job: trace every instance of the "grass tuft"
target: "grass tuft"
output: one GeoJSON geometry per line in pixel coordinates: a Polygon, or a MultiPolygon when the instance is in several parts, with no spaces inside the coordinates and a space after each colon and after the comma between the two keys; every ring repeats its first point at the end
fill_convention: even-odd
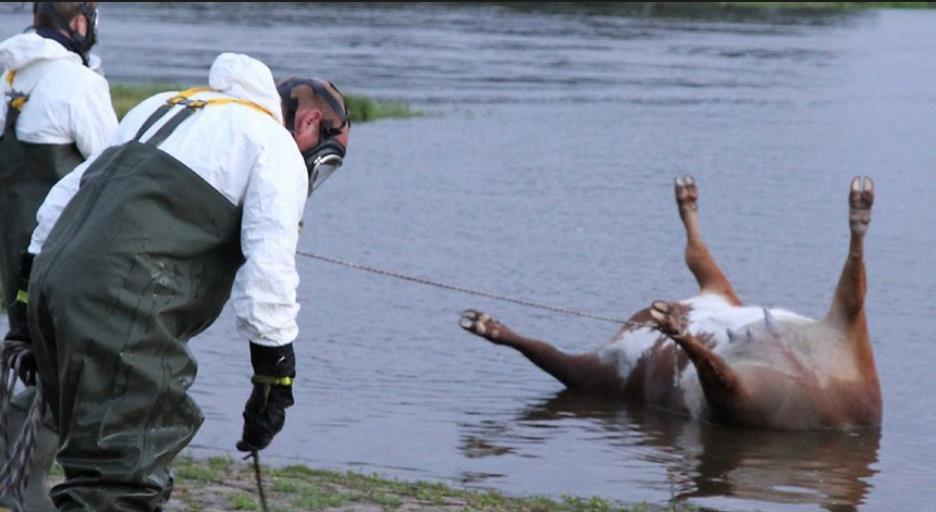
{"type": "MultiPolygon", "coordinates": [[[[345,97],[352,122],[366,122],[386,118],[405,118],[416,117],[423,114],[412,109],[409,105],[399,102],[378,101],[365,96],[350,94],[345,97]]],[[[142,101],[156,94],[163,92],[185,90],[187,86],[168,84],[135,84],[117,83],[111,85],[111,99],[118,119],[122,119],[127,112],[142,101]]]]}

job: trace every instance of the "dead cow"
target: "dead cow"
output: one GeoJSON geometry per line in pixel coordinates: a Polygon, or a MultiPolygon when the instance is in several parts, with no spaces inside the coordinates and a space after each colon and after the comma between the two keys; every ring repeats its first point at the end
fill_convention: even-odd
{"type": "Polygon", "coordinates": [[[866,278],[863,257],[863,240],[869,224],[874,194],[871,178],[854,178],[849,189],[850,249],[829,310],[825,317],[816,321],[786,310],[743,305],[708,251],[699,230],[695,179],[690,176],[675,178],[676,203],[687,234],[686,263],[701,287],[698,295],[678,302],[656,301],[632,317],[609,344],[591,353],[569,355],[542,341],[523,337],[487,314],[473,310],[463,311],[459,326],[498,345],[514,348],[569,388],[646,404],[715,423],[758,428],[785,429],[841,429],[880,425],[882,407],[880,387],[868,332],[864,305],[866,278]]]}

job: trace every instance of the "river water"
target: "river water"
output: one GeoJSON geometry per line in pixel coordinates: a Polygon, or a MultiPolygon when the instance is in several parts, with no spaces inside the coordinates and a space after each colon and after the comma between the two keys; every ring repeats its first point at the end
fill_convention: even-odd
{"type": "MultiPolygon", "coordinates": [[[[671,498],[724,510],[928,510],[936,500],[932,463],[936,450],[936,388],[929,379],[936,356],[934,197],[936,193],[936,12],[879,10],[847,14],[743,13],[694,8],[431,4],[254,4],[110,4],[102,6],[99,53],[109,78],[121,82],[204,83],[211,60],[220,51],[240,51],[262,58],[280,78],[292,74],[325,75],[345,91],[409,103],[427,116],[354,125],[346,166],[307,206],[301,250],[481,291],[623,318],[657,298],[679,299],[694,294],[694,281],[683,263],[683,233],[673,200],[672,177],[689,173],[699,180],[701,223],[713,253],[746,303],[785,307],[813,317],[825,314],[847,250],[847,185],[856,174],[874,177],[878,197],[867,241],[869,323],[884,394],[883,428],[859,433],[773,433],[709,427],[661,413],[573,396],[518,354],[471,336],[457,326],[458,312],[469,307],[487,310],[519,331],[576,353],[596,348],[611,338],[616,325],[408,282],[299,257],[301,303],[297,397],[284,430],[264,454],[270,464],[294,463],[499,490],[516,495],[571,495],[666,504],[671,498]]],[[[246,340],[237,337],[229,308],[213,326],[190,343],[201,365],[193,393],[208,417],[189,450],[196,454],[234,453],[250,373],[246,340]]],[[[0,15],[5,38],[29,24],[28,12],[8,3],[0,15]]]]}

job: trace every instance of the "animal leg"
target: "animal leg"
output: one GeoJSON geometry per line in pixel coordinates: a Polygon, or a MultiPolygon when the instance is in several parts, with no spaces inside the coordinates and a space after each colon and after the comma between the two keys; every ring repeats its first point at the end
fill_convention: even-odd
{"type": "Polygon", "coordinates": [[[678,307],[667,302],[658,300],[653,302],[650,311],[651,317],[661,331],[676,342],[685,352],[696,369],[702,389],[714,420],[720,423],[731,424],[741,423],[741,419],[750,416],[744,411],[746,400],[738,376],[724,360],[701,342],[687,330],[688,320],[678,307]]]}
{"type": "Polygon", "coordinates": [[[675,194],[679,213],[687,233],[687,242],[685,257],[687,265],[697,280],[701,291],[722,295],[726,300],[735,305],[740,305],[741,303],[728,280],[714,261],[702,237],[698,219],[698,192],[694,178],[690,176],[682,176],[675,179],[675,194]]]}
{"type": "Polygon", "coordinates": [[[864,382],[864,395],[858,409],[850,411],[857,424],[879,425],[881,414],[881,394],[872,347],[868,331],[866,315],[864,305],[867,286],[863,254],[864,250],[864,238],[870,222],[874,195],[873,181],[867,177],[854,177],[849,188],[849,210],[850,242],[848,255],[841,274],[829,312],[825,321],[845,334],[859,372],[864,382]]]}
{"type": "Polygon", "coordinates": [[[855,177],[850,184],[849,197],[849,206],[850,244],[848,256],[838,283],[828,317],[834,322],[846,328],[855,327],[864,322],[864,301],[867,288],[865,268],[863,255],[864,249],[864,236],[869,226],[874,196],[873,183],[869,177],[855,177]]]}
{"type": "Polygon", "coordinates": [[[462,311],[459,325],[465,330],[490,341],[495,344],[511,347],[520,352],[537,366],[551,375],[569,388],[611,394],[619,391],[623,385],[615,364],[603,361],[594,353],[575,355],[565,353],[546,342],[521,336],[505,325],[499,322],[486,313],[473,310],[462,311]]]}

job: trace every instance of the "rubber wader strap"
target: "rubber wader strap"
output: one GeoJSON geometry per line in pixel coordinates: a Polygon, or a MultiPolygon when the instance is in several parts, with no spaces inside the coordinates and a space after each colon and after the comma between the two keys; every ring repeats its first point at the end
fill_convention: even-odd
{"type": "Polygon", "coordinates": [[[4,134],[11,133],[15,135],[15,128],[16,124],[19,114],[19,110],[14,108],[9,102],[8,104],[8,109],[4,125],[4,134]]]}
{"type": "Polygon", "coordinates": [[[156,110],[143,124],[134,137],[134,140],[139,141],[143,134],[164,115],[171,109],[172,105],[166,104],[156,110]]]}
{"type": "Polygon", "coordinates": [[[154,147],[156,147],[169,137],[174,130],[185,120],[197,111],[197,108],[186,107],[176,114],[168,121],[151,137],[144,144],[154,147]]]}
{"type": "Polygon", "coordinates": [[[212,105],[235,104],[243,105],[275,118],[269,110],[256,103],[246,100],[224,97],[205,100],[192,99],[193,95],[202,92],[217,92],[217,90],[209,87],[196,87],[185,90],[170,98],[146,120],[133,139],[139,141],[144,134],[175,105],[183,105],[185,108],[175,115],[152,136],[145,144],[155,147],[164,142],[179,125],[192,114],[206,106],[212,105]]]}
{"type": "Polygon", "coordinates": [[[7,73],[6,80],[11,90],[7,94],[9,98],[7,103],[8,109],[4,125],[4,133],[14,130],[19,114],[25,104],[29,99],[29,95],[12,90],[14,78],[17,70],[11,69],[7,73]]]}

